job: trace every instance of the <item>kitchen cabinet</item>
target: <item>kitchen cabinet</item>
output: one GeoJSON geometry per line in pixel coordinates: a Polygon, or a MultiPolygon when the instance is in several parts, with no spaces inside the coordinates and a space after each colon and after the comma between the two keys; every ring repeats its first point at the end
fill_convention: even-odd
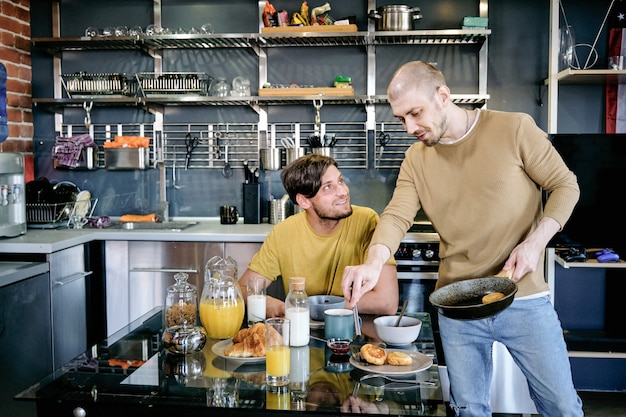
{"type": "Polygon", "coordinates": [[[0,366],[4,376],[0,381],[0,408],[3,416],[12,417],[35,416],[35,404],[13,400],[14,396],[52,372],[52,342],[50,306],[50,292],[48,266],[45,262],[0,262],[0,366]]]}
{"type": "Polygon", "coordinates": [[[106,256],[106,288],[107,334],[112,334],[152,309],[164,305],[168,287],[174,283],[174,275],[180,271],[189,274],[188,282],[196,286],[199,301],[203,288],[205,263],[213,256],[232,256],[238,264],[240,275],[244,271],[252,257],[260,247],[261,243],[223,242],[107,241],[105,250],[106,256]]]}
{"type": "Polygon", "coordinates": [[[626,387],[626,329],[623,324],[624,311],[623,296],[626,286],[626,262],[612,263],[598,263],[594,261],[580,262],[566,262],[559,256],[554,248],[548,248],[546,259],[547,280],[551,290],[553,302],[560,318],[568,348],[574,381],[576,388],[582,390],[624,391],[626,387]]]}
{"type": "Polygon", "coordinates": [[[49,254],[51,297],[54,362],[55,369],[59,368],[85,350],[88,345],[87,338],[87,309],[88,305],[87,294],[87,282],[92,272],[85,269],[85,245],[78,246],[49,254]]]}
{"type": "MultiPolygon", "coordinates": [[[[377,84],[377,67],[386,62],[378,62],[377,53],[388,48],[404,47],[409,48],[453,47],[472,48],[476,54],[477,91],[452,95],[453,101],[470,106],[484,106],[489,98],[487,91],[487,58],[489,29],[448,29],[397,31],[374,31],[374,23],[369,23],[366,31],[350,32],[247,33],[202,34],[106,37],[63,37],[60,30],[60,2],[53,2],[53,37],[32,39],[33,46],[53,55],[54,97],[33,97],[33,105],[55,111],[56,131],[62,134],[79,133],[83,126],[67,126],[63,119],[64,111],[71,108],[82,109],[88,101],[94,108],[109,107],[126,107],[144,109],[154,116],[153,130],[164,134],[163,143],[155,145],[154,158],[163,158],[170,167],[184,164],[184,132],[177,131],[166,123],[167,109],[180,106],[249,108],[256,115],[240,140],[230,140],[231,164],[237,168],[244,159],[258,160],[258,149],[272,145],[276,134],[294,134],[306,137],[315,133],[315,126],[309,120],[298,123],[271,123],[271,108],[278,106],[311,106],[315,100],[322,99],[324,106],[358,106],[365,112],[365,120],[360,123],[347,123],[348,127],[337,126],[332,130],[339,132],[334,157],[346,168],[367,168],[372,162],[375,167],[395,168],[399,166],[403,152],[412,142],[400,128],[390,129],[394,122],[386,121],[377,106],[387,104],[386,95],[378,93],[385,87],[377,84]],[[226,54],[233,50],[253,51],[257,58],[259,87],[269,81],[270,69],[277,53],[284,55],[301,48],[307,48],[321,58],[332,47],[352,52],[356,48],[360,50],[366,68],[357,70],[365,74],[365,81],[356,88],[354,96],[335,95],[281,96],[218,97],[197,95],[171,95],[124,97],[97,96],[85,98],[64,98],[61,82],[63,58],[65,52],[122,51],[139,51],[152,56],[155,74],[163,71],[163,57],[166,52],[179,51],[184,54],[211,50],[226,54]],[[400,137],[386,148],[387,154],[381,153],[377,133],[386,129],[400,137]]],[[[201,129],[209,146],[198,164],[192,164],[191,168],[221,168],[225,159],[223,142],[216,140],[215,132],[227,133],[229,125],[211,123],[201,129]]],[[[154,25],[161,25],[162,3],[154,0],[154,25]]],[[[368,0],[357,13],[364,14],[376,8],[376,0],[368,0]]],[[[479,15],[486,17],[488,6],[487,0],[479,0],[479,15]]],[[[262,11],[264,2],[248,6],[258,8],[258,16],[262,11]]],[[[106,133],[93,139],[104,141],[106,133]]],[[[270,72],[289,71],[280,67],[270,72]]]]}
{"type": "MultiPolygon", "coordinates": [[[[14,262],[38,265],[45,265],[45,273],[47,290],[43,296],[37,295],[37,302],[46,306],[46,314],[35,320],[38,324],[45,322],[47,333],[51,332],[50,340],[51,344],[50,355],[52,366],[56,369],[86,349],[89,344],[90,336],[92,340],[103,336],[98,330],[99,323],[97,318],[92,315],[92,299],[101,295],[96,288],[92,288],[96,296],[91,292],[93,283],[89,281],[93,272],[87,269],[87,259],[89,255],[89,244],[80,244],[49,253],[44,256],[30,253],[1,253],[0,260],[9,260],[14,262]],[[87,323],[88,317],[94,319],[93,325],[94,329],[88,335],[87,323]]],[[[3,303],[9,310],[15,308],[22,308],[20,299],[16,298],[3,303]]],[[[25,299],[24,303],[29,303],[30,299],[25,299]]]]}

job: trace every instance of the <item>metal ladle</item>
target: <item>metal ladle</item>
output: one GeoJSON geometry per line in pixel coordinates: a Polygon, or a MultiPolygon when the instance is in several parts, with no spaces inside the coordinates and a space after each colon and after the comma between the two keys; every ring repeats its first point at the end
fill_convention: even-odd
{"type": "Polygon", "coordinates": [[[224,156],[225,160],[225,164],[222,170],[222,176],[226,178],[230,178],[231,176],[231,167],[228,158],[228,148],[229,146],[227,142],[225,145],[225,154],[224,156]]]}

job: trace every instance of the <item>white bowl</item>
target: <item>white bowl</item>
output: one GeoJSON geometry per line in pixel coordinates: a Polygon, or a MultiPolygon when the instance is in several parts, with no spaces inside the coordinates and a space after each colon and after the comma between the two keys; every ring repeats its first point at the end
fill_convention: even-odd
{"type": "Polygon", "coordinates": [[[374,319],[374,324],[375,330],[379,338],[388,345],[402,346],[407,345],[416,340],[420,332],[422,324],[421,320],[411,317],[403,316],[398,327],[394,327],[399,316],[382,316],[374,319]]]}
{"type": "Polygon", "coordinates": [[[333,309],[344,308],[345,301],[343,297],[339,296],[329,295],[317,295],[313,296],[309,296],[309,300],[310,318],[316,321],[324,321],[324,311],[329,309],[333,309]]]}

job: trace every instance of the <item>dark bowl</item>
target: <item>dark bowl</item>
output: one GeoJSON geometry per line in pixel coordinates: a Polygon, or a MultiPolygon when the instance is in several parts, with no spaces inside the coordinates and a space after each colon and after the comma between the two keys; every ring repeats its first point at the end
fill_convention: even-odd
{"type": "Polygon", "coordinates": [[[309,300],[310,316],[312,320],[319,321],[324,321],[324,311],[330,309],[344,308],[345,303],[345,299],[340,296],[328,295],[316,295],[312,296],[309,296],[309,300]]]}

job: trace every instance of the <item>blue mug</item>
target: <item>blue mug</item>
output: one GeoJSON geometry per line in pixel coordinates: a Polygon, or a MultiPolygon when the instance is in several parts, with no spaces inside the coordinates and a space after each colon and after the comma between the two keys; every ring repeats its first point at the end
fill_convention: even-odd
{"type": "Polygon", "coordinates": [[[334,338],[339,339],[354,339],[355,332],[353,311],[349,309],[329,309],[324,311],[325,339],[329,340],[334,338]]]}

